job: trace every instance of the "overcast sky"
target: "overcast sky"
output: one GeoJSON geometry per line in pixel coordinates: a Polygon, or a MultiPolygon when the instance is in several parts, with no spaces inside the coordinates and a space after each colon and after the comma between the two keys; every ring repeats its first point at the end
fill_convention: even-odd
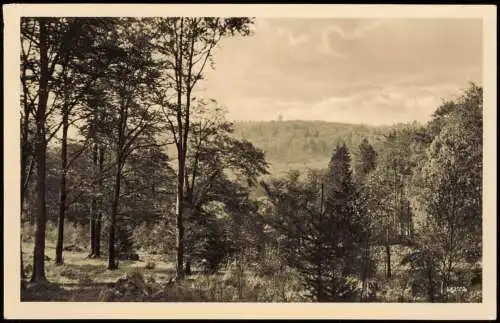
{"type": "Polygon", "coordinates": [[[229,111],[228,117],[233,120],[276,120],[281,113],[284,119],[319,120],[380,125],[406,121],[426,121],[444,97],[451,98],[471,81],[482,84],[482,20],[450,19],[387,19],[381,20],[359,19],[257,19],[253,37],[226,39],[215,53],[216,69],[207,73],[208,80],[202,84],[204,95],[214,98],[229,111]]]}

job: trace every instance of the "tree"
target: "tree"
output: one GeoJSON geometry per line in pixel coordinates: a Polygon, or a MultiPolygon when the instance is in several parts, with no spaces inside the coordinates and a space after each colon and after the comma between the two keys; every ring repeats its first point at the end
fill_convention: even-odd
{"type": "Polygon", "coordinates": [[[273,209],[271,216],[267,221],[277,232],[277,241],[280,248],[280,252],[289,266],[298,270],[304,278],[305,287],[309,290],[312,298],[319,301],[323,301],[328,297],[324,291],[323,286],[327,285],[323,268],[332,268],[329,260],[333,260],[331,249],[332,242],[327,238],[332,235],[325,235],[327,225],[323,221],[324,213],[323,208],[322,189],[321,181],[316,178],[321,178],[321,174],[310,172],[308,176],[312,182],[300,181],[300,171],[290,171],[283,178],[270,180],[270,182],[260,182],[266,192],[273,209]]]}
{"type": "Polygon", "coordinates": [[[215,268],[222,258],[230,254],[230,250],[240,250],[242,236],[238,234],[231,239],[216,226],[233,228],[233,232],[242,232],[243,222],[242,217],[251,213],[252,206],[248,199],[250,194],[249,190],[256,182],[259,176],[267,174],[267,164],[264,153],[247,141],[234,138],[233,133],[233,125],[225,119],[224,112],[213,100],[211,106],[201,100],[198,105],[193,106],[190,142],[185,171],[186,191],[184,195],[186,211],[186,223],[189,228],[188,233],[185,238],[185,246],[186,254],[190,260],[197,259],[205,259],[209,261],[211,267],[215,268]],[[219,220],[218,216],[226,217],[219,220]]]}
{"type": "Polygon", "coordinates": [[[34,46],[32,54],[28,48],[28,54],[24,53],[25,60],[23,64],[22,76],[25,104],[29,105],[25,107],[25,111],[32,111],[35,118],[36,128],[34,154],[34,159],[36,163],[36,177],[37,189],[35,245],[34,249],[32,282],[46,281],[44,264],[45,248],[46,204],[45,187],[45,181],[46,177],[45,166],[47,139],[46,134],[47,109],[50,87],[50,83],[57,62],[57,54],[52,60],[49,58],[55,56],[50,53],[58,50],[56,49],[65,42],[57,43],[61,40],[54,37],[50,37],[51,32],[58,27],[57,22],[49,18],[37,18],[23,24],[25,28],[22,28],[21,41],[23,44],[29,42],[29,47],[34,46]],[[30,88],[37,95],[29,95],[30,88]],[[27,79],[28,69],[30,77],[27,79]],[[30,54],[33,56],[28,58],[30,54]]]}
{"type": "MultiPolygon", "coordinates": [[[[69,18],[24,18],[21,27],[21,42],[23,49],[21,55],[22,64],[21,69],[21,79],[23,91],[22,101],[24,106],[24,126],[29,123],[28,111],[33,115],[36,126],[34,156],[37,172],[37,215],[35,241],[33,281],[45,281],[44,264],[45,242],[46,202],[45,191],[46,165],[45,165],[47,145],[56,135],[63,124],[68,125],[67,115],[70,104],[68,98],[60,95],[69,93],[63,89],[66,85],[67,75],[71,57],[80,35],[82,35],[80,25],[76,20],[69,18]],[[63,120],[58,120],[59,116],[57,112],[64,100],[63,120]]],[[[23,184],[27,183],[29,172],[26,167],[29,150],[26,144],[29,126],[23,129],[22,161],[23,173],[23,184]]]]}
{"type": "MultiPolygon", "coordinates": [[[[113,107],[108,99],[106,89],[106,81],[102,79],[97,79],[92,89],[90,89],[85,97],[85,122],[80,128],[80,135],[84,137],[90,146],[92,164],[90,169],[92,174],[90,188],[92,197],[90,203],[89,221],[90,225],[90,252],[89,257],[94,257],[99,258],[101,254],[100,250],[101,244],[101,236],[103,216],[103,209],[105,197],[105,178],[109,177],[109,172],[113,165],[110,152],[114,137],[113,129],[115,124],[114,111],[113,107]]],[[[113,59],[113,55],[108,55],[108,59],[113,59]]]]}
{"type": "Polygon", "coordinates": [[[80,111],[80,115],[76,115],[75,108],[81,108],[91,88],[94,87],[98,78],[103,76],[107,64],[106,59],[111,56],[103,50],[102,45],[108,40],[106,36],[111,27],[110,20],[106,19],[101,20],[81,18],[74,18],[68,21],[71,25],[73,36],[73,46],[63,54],[64,68],[58,78],[59,85],[54,95],[61,99],[53,102],[58,106],[61,118],[61,128],[62,132],[61,145],[60,194],[58,224],[58,236],[56,248],[56,264],[62,264],[65,213],[67,208],[67,196],[66,175],[74,159],[87,148],[87,140],[76,156],[70,156],[69,162],[67,150],[69,128],[79,120],[85,118],[84,111],[80,111]]]}
{"type": "Polygon", "coordinates": [[[360,300],[364,300],[368,277],[373,274],[373,262],[370,253],[370,249],[374,233],[373,222],[373,211],[369,208],[374,205],[373,196],[369,189],[369,184],[366,179],[376,168],[376,160],[377,154],[373,147],[369,143],[365,137],[359,146],[359,156],[358,168],[356,172],[358,195],[359,199],[357,205],[358,211],[363,214],[362,225],[364,231],[362,248],[363,252],[360,277],[362,282],[362,288],[360,296],[360,300]]]}
{"type": "MultiPolygon", "coordinates": [[[[32,77],[32,72],[30,66],[33,62],[29,62],[29,58],[32,54],[31,51],[33,47],[34,39],[22,41],[21,48],[21,82],[22,86],[21,101],[22,108],[21,111],[21,148],[21,190],[20,194],[21,198],[21,222],[24,218],[25,202],[27,198],[27,194],[35,163],[33,151],[33,145],[35,133],[34,125],[32,120],[35,109],[35,99],[29,95],[37,89],[30,90],[28,87],[30,83],[28,79],[32,77]]],[[[35,22],[21,19],[21,31],[22,35],[28,34],[35,26],[35,22]]],[[[25,280],[24,264],[23,260],[22,243],[21,244],[21,278],[25,280]]]]}
{"type": "MultiPolygon", "coordinates": [[[[441,124],[439,133],[433,141],[427,152],[427,157],[422,168],[422,176],[420,202],[424,207],[427,215],[426,219],[428,227],[434,229],[426,234],[433,239],[429,241],[434,247],[434,253],[439,269],[442,283],[441,294],[446,295],[447,287],[452,283],[454,271],[457,265],[467,261],[468,255],[475,253],[480,255],[481,245],[482,201],[482,89],[472,84],[450,109],[444,118],[441,114],[441,124]]],[[[476,256],[471,259],[481,258],[476,256]]]]}
{"type": "Polygon", "coordinates": [[[361,238],[363,231],[360,213],[357,208],[357,195],[351,175],[349,153],[346,146],[337,146],[326,171],[309,171],[305,180],[301,180],[299,171],[289,173],[284,179],[271,181],[271,183],[262,183],[275,210],[275,215],[271,223],[280,235],[279,241],[282,247],[282,252],[289,266],[297,269],[302,275],[305,281],[306,287],[311,293],[311,297],[320,302],[331,301],[342,301],[351,300],[355,293],[355,283],[361,259],[361,238]]]}
{"type": "Polygon", "coordinates": [[[115,260],[115,251],[117,216],[119,212],[120,193],[122,181],[122,172],[126,161],[131,152],[138,148],[157,144],[146,141],[156,130],[155,126],[159,120],[150,97],[153,82],[159,75],[158,67],[152,58],[151,45],[143,30],[145,26],[145,21],[133,18],[120,18],[117,28],[113,31],[116,45],[116,56],[122,58],[109,68],[106,77],[106,98],[114,114],[113,144],[114,152],[114,190],[111,208],[111,216],[109,232],[108,253],[108,269],[117,269],[117,264],[115,260]]]}
{"type": "Polygon", "coordinates": [[[159,81],[156,101],[163,109],[169,130],[174,140],[177,153],[177,182],[176,225],[177,237],[176,241],[177,259],[176,265],[178,278],[183,278],[184,228],[183,224],[184,200],[184,183],[186,156],[188,148],[191,120],[191,106],[194,99],[192,95],[194,87],[203,78],[203,74],[207,61],[213,66],[213,50],[223,37],[236,34],[246,35],[250,33],[249,25],[253,22],[248,18],[213,18],[182,17],[178,18],[159,18],[154,20],[151,27],[157,32],[154,41],[157,53],[164,63],[165,77],[159,81]],[[174,92],[172,97],[168,97],[164,92],[164,88],[172,88],[174,92]]]}
{"type": "Polygon", "coordinates": [[[422,136],[422,128],[418,125],[406,125],[390,130],[386,136],[377,159],[377,167],[369,176],[368,184],[370,193],[379,198],[376,202],[370,199],[372,204],[369,208],[370,212],[377,216],[376,223],[376,242],[385,245],[386,261],[386,277],[391,278],[391,245],[409,240],[407,234],[412,231],[413,221],[409,197],[412,192],[410,185],[416,167],[424,155],[423,153],[427,145],[426,136],[422,136]]]}
{"type": "MultiPolygon", "coordinates": [[[[349,152],[345,144],[337,147],[330,161],[328,169],[326,187],[325,212],[330,218],[333,226],[335,238],[335,258],[338,260],[336,265],[343,278],[347,275],[356,275],[360,266],[360,261],[362,254],[362,239],[365,234],[365,228],[363,228],[362,216],[358,207],[358,193],[352,178],[351,161],[349,152]]],[[[337,288],[337,291],[346,288],[342,280],[337,288]]]]}

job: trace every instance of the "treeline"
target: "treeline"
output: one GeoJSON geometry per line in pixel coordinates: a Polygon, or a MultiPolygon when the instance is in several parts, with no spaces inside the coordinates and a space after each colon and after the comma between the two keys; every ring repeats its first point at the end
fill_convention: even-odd
{"type": "MultiPolygon", "coordinates": [[[[365,301],[377,299],[373,285],[401,292],[395,299],[402,301],[455,301],[449,288],[460,285],[480,292],[482,165],[482,89],[472,84],[458,100],[443,103],[427,125],[410,124],[397,126],[388,133],[360,126],[359,131],[374,131],[372,135],[336,137],[328,141],[330,162],[327,168],[306,172],[292,171],[284,177],[270,177],[265,153],[228,122],[216,101],[193,97],[193,92],[206,70],[214,64],[213,50],[222,38],[234,35],[250,36],[252,20],[247,18],[47,18],[22,18],[21,25],[21,204],[21,220],[35,225],[31,282],[45,281],[46,229],[47,220],[57,225],[55,263],[61,265],[68,247],[67,224],[87,227],[84,244],[90,258],[107,257],[107,269],[117,270],[120,259],[135,259],[137,249],[173,256],[178,281],[193,270],[203,270],[205,274],[216,273],[226,261],[234,261],[239,268],[257,268],[268,276],[279,272],[298,273],[310,299],[316,301],[365,301]],[[394,249],[403,244],[410,248],[402,263],[395,264],[394,249]],[[384,278],[376,273],[379,264],[385,265],[384,278]],[[393,273],[395,265],[404,267],[404,275],[393,273]],[[254,193],[260,189],[262,194],[257,199],[254,193]]],[[[303,138],[320,138],[322,132],[312,132],[303,138]]],[[[26,273],[21,252],[21,274],[26,273]]]]}

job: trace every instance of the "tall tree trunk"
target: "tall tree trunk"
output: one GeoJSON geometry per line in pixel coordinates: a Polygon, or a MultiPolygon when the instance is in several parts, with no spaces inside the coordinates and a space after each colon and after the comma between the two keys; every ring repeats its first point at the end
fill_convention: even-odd
{"type": "Polygon", "coordinates": [[[104,158],[105,151],[104,147],[99,147],[99,161],[98,159],[99,167],[99,171],[98,175],[99,181],[99,188],[100,196],[98,200],[99,201],[98,206],[99,209],[96,215],[97,216],[96,220],[95,233],[95,257],[99,258],[101,255],[100,251],[101,243],[101,236],[102,220],[104,203],[103,190],[104,190],[103,183],[103,174],[104,164],[105,156],[104,158]]]}
{"type": "Polygon", "coordinates": [[[45,124],[48,93],[48,82],[49,74],[48,51],[47,47],[48,35],[45,18],[39,18],[39,39],[40,61],[39,101],[36,115],[37,127],[37,135],[35,147],[35,156],[37,164],[37,182],[36,186],[37,194],[37,201],[35,239],[32,282],[46,281],[44,263],[45,259],[45,240],[46,218],[46,147],[45,124]]]}
{"type": "Polygon", "coordinates": [[[184,200],[184,175],[185,161],[183,157],[182,159],[183,153],[181,148],[181,155],[178,159],[178,164],[177,189],[176,212],[176,230],[177,228],[176,245],[177,256],[176,263],[176,271],[178,280],[184,277],[183,263],[184,249],[184,229],[183,222],[184,200]]]}
{"type": "MultiPolygon", "coordinates": [[[[182,103],[183,83],[183,55],[182,50],[184,46],[183,43],[183,31],[184,21],[181,17],[180,22],[179,42],[177,45],[177,51],[175,59],[176,67],[175,71],[177,98],[177,124],[179,128],[179,135],[177,144],[178,160],[177,187],[176,210],[176,269],[177,279],[182,279],[184,276],[183,260],[184,254],[184,228],[183,224],[184,202],[185,161],[187,145],[187,133],[188,129],[183,129],[189,125],[183,123],[182,119],[183,115],[182,103]]],[[[186,101],[186,111],[190,110],[188,105],[192,102],[186,101]]]]}
{"type": "Polygon", "coordinates": [[[118,264],[115,260],[116,257],[115,252],[116,228],[117,217],[119,202],[121,179],[120,161],[118,159],[117,164],[117,170],[115,176],[115,189],[113,201],[112,205],[110,227],[109,235],[108,256],[108,269],[112,270],[118,268],[118,264]]]}
{"type": "Polygon", "coordinates": [[[118,126],[118,139],[116,147],[115,158],[116,171],[115,172],[114,195],[112,203],[111,218],[109,231],[108,250],[108,269],[113,270],[118,268],[118,261],[115,261],[116,255],[115,245],[117,225],[117,218],[119,203],[121,179],[121,173],[123,165],[122,159],[123,160],[125,133],[127,125],[128,107],[126,102],[126,98],[122,97],[118,126]]]}
{"type": "Polygon", "coordinates": [[[111,207],[111,218],[109,230],[108,255],[108,269],[118,269],[118,262],[115,261],[116,256],[115,252],[116,230],[116,219],[118,212],[118,206],[120,202],[120,190],[121,180],[122,160],[121,151],[123,143],[123,139],[124,127],[122,126],[123,122],[123,118],[119,118],[121,119],[120,128],[118,136],[118,144],[116,152],[116,162],[115,185],[115,190],[113,200],[111,207]]]}
{"type": "Polygon", "coordinates": [[[90,211],[90,246],[91,248],[89,257],[96,257],[96,226],[97,220],[96,222],[98,212],[97,205],[97,197],[96,195],[97,191],[96,176],[98,173],[98,147],[96,143],[93,143],[92,152],[92,170],[93,176],[92,191],[92,195],[90,211]]]}
{"type": "Polygon", "coordinates": [[[95,239],[96,241],[95,234],[95,228],[96,224],[95,219],[95,207],[96,209],[95,202],[95,198],[93,197],[91,201],[91,203],[89,211],[89,231],[90,241],[89,239],[90,247],[90,251],[88,257],[90,258],[94,258],[95,256],[95,239]]]}
{"type": "Polygon", "coordinates": [[[66,206],[66,186],[67,164],[67,140],[69,125],[69,111],[65,107],[63,112],[62,129],[61,156],[61,164],[60,187],[59,214],[58,221],[58,234],[56,248],[56,264],[63,264],[63,248],[64,230],[64,226],[66,206]]]}
{"type": "MultiPolygon", "coordinates": [[[[22,246],[22,237],[21,235],[20,244],[20,264],[21,280],[25,280],[26,279],[26,275],[24,271],[24,266],[22,246]]],[[[25,193],[23,187],[21,187],[21,204],[20,213],[21,222],[20,220],[21,225],[23,224],[23,220],[24,200],[25,193]]],[[[21,182],[21,185],[23,185],[23,182],[21,182]]],[[[24,173],[24,168],[23,171],[24,173]]]]}
{"type": "MultiPolygon", "coordinates": [[[[27,190],[24,186],[24,181],[22,181],[21,184],[22,185],[21,190],[21,198],[20,219],[21,219],[20,223],[22,226],[23,222],[24,209],[26,194],[27,190]]],[[[20,251],[21,271],[21,279],[25,281],[26,277],[24,270],[24,266],[22,246],[22,239],[21,237],[20,244],[20,251]]],[[[22,170],[23,172],[20,178],[23,178],[24,170],[24,166],[22,170]]]]}
{"type": "Polygon", "coordinates": [[[386,247],[385,245],[386,253],[386,278],[391,278],[391,255],[390,244],[389,233],[389,229],[387,229],[386,232],[386,247]]]}

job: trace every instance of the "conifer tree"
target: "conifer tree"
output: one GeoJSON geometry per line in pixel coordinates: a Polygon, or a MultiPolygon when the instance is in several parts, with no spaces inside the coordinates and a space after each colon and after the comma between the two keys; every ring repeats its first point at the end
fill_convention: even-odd
{"type": "Polygon", "coordinates": [[[326,189],[325,212],[331,227],[331,233],[333,236],[330,240],[334,249],[335,261],[335,267],[334,275],[339,275],[336,280],[338,286],[335,286],[336,296],[342,299],[343,291],[347,288],[346,281],[346,276],[356,276],[360,263],[362,247],[362,240],[364,231],[357,205],[358,201],[356,188],[352,178],[352,172],[350,167],[351,159],[349,152],[345,144],[337,146],[330,162],[326,180],[326,189]]]}

